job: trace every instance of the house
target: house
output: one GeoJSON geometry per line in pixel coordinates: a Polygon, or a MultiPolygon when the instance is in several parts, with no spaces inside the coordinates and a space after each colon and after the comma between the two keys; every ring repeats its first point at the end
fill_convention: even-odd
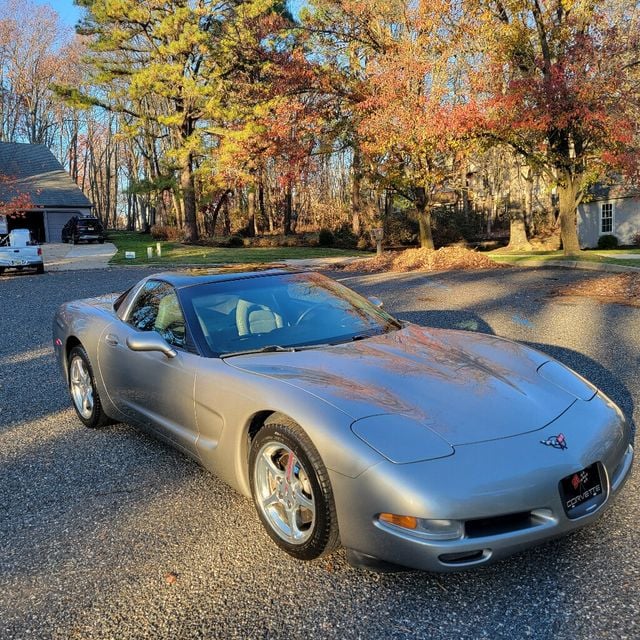
{"type": "Polygon", "coordinates": [[[5,234],[15,228],[29,228],[35,240],[42,242],[60,242],[62,229],[70,217],[91,215],[93,205],[48,148],[42,145],[0,142],[0,188],[0,202],[9,202],[18,196],[27,197],[30,204],[28,211],[21,209],[19,217],[0,215],[0,235],[5,234]]]}
{"type": "Polygon", "coordinates": [[[621,184],[605,185],[599,184],[590,189],[588,202],[581,204],[578,208],[578,234],[581,248],[597,248],[599,238],[604,235],[613,235],[617,237],[620,245],[634,245],[634,237],[640,233],[640,190],[621,184]]]}

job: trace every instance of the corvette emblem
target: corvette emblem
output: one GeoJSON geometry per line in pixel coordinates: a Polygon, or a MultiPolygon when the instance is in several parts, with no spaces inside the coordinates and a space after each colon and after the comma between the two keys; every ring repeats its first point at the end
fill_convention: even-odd
{"type": "Polygon", "coordinates": [[[540,443],[549,446],[559,449],[564,450],[568,448],[564,434],[561,433],[557,435],[549,437],[545,440],[541,440],[540,443]]]}

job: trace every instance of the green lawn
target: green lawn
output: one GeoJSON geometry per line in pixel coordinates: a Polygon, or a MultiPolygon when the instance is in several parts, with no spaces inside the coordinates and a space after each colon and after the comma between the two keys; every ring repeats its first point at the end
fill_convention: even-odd
{"type": "Polygon", "coordinates": [[[109,263],[114,264],[148,265],[173,265],[196,264],[201,265],[239,263],[260,263],[277,262],[289,259],[305,259],[331,257],[367,256],[371,254],[352,250],[318,247],[307,247],[225,248],[185,245],[174,242],[160,242],[162,255],[158,257],[155,253],[156,242],[151,236],[134,232],[110,232],[108,239],[116,245],[118,251],[109,263]],[[125,259],[125,251],[135,251],[136,259],[125,259]],[[154,247],[154,257],[147,259],[147,247],[154,247]]]}
{"type": "Polygon", "coordinates": [[[563,251],[543,251],[521,252],[508,254],[492,253],[487,254],[493,259],[499,262],[512,264],[525,263],[530,260],[543,261],[552,260],[583,261],[614,264],[630,266],[640,267],[640,259],[622,259],[610,257],[613,255],[640,254],[640,249],[625,249],[603,250],[595,249],[593,250],[585,250],[578,256],[564,256],[563,251]]]}

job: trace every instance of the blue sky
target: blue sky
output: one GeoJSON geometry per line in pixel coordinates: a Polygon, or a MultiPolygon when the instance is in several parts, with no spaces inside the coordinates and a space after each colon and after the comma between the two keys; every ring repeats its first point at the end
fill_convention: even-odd
{"type": "Polygon", "coordinates": [[[73,0],[35,0],[36,4],[43,5],[48,5],[54,8],[59,15],[60,15],[63,22],[70,27],[74,27],[80,17],[81,13],[80,9],[74,5],[73,0]]]}
{"type": "MultiPolygon", "coordinates": [[[[73,4],[73,0],[35,0],[36,3],[42,5],[50,5],[59,13],[64,23],[70,27],[74,27],[80,18],[81,14],[81,10],[73,4]]],[[[299,11],[300,7],[306,3],[306,0],[289,0],[294,12],[299,11]]]]}

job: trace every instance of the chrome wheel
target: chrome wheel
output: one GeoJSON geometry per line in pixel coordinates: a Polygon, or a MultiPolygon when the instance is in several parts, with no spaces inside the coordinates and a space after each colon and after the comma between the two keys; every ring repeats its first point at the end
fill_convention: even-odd
{"type": "Polygon", "coordinates": [[[94,408],[94,400],[93,387],[90,374],[84,359],[77,355],[72,358],[70,365],[70,389],[74,404],[79,414],[87,420],[91,418],[94,408]]]}
{"type": "Polygon", "coordinates": [[[281,443],[271,441],[264,444],[258,453],[254,469],[254,484],[256,491],[256,503],[274,532],[282,539],[290,544],[297,545],[303,544],[313,535],[316,516],[316,509],[313,492],[308,473],[300,461],[289,447],[281,443]]]}

